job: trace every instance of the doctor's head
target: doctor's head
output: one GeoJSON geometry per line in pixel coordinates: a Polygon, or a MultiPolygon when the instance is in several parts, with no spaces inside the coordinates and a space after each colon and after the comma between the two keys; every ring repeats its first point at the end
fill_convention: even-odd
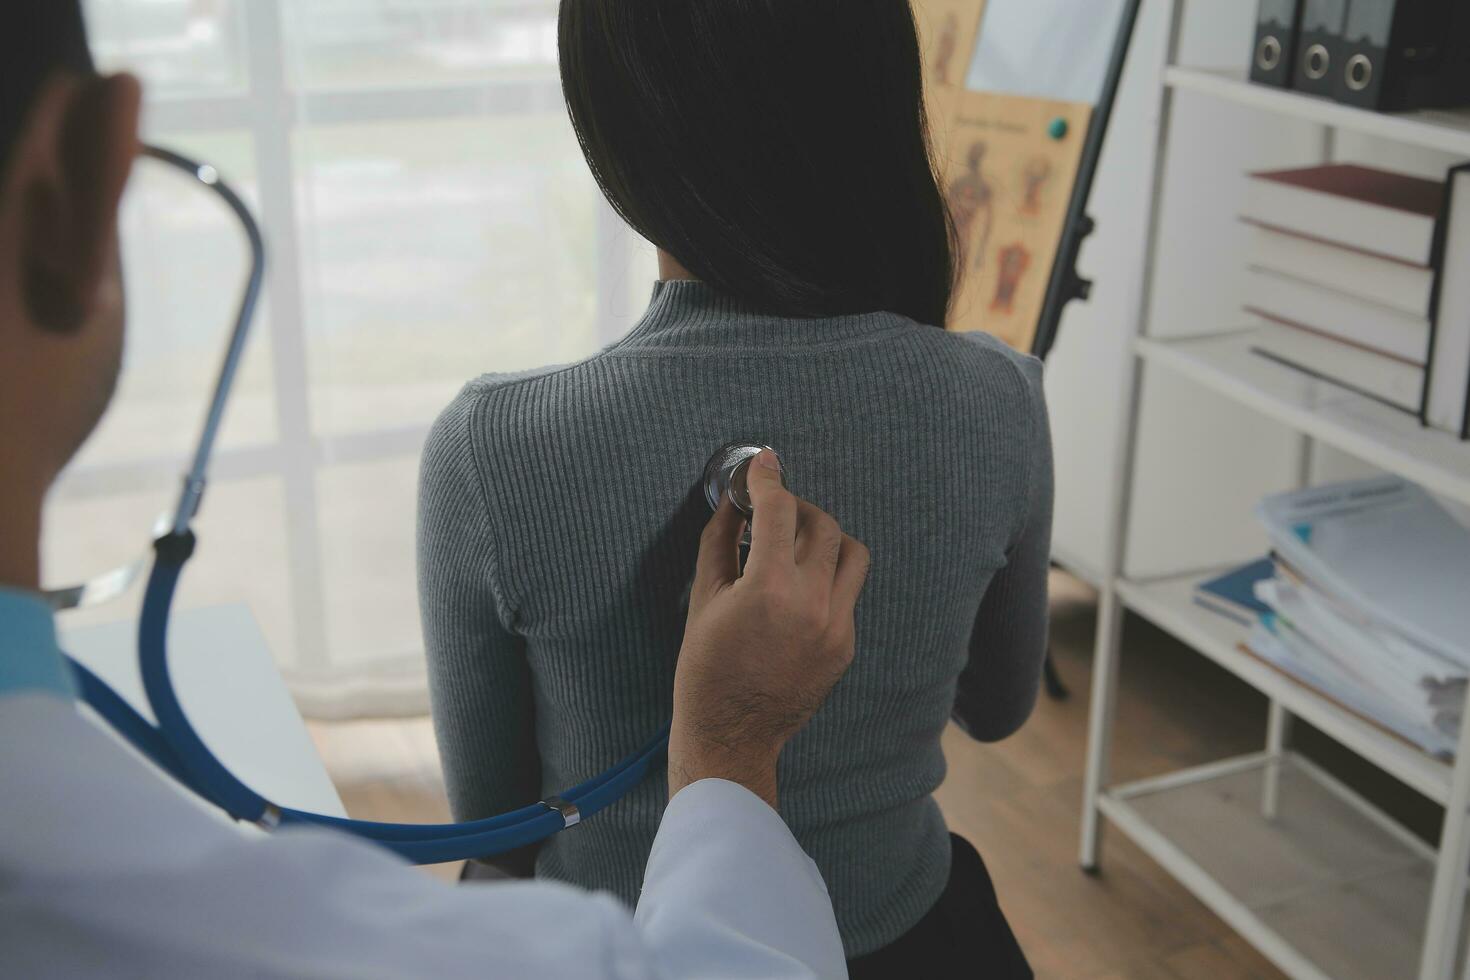
{"type": "Polygon", "coordinates": [[[138,83],[127,76],[100,78],[92,71],[78,0],[3,0],[0,4],[0,476],[14,491],[44,489],[94,427],[112,393],[121,359],[123,306],[116,229],[118,202],[135,156],[139,95],[138,83]]]}
{"type": "Polygon", "coordinates": [[[934,171],[927,134],[920,48],[909,0],[881,0],[855,5],[843,0],[561,0],[559,38],[563,87],[570,114],[593,174],[613,206],[633,228],[712,286],[759,308],[788,315],[809,316],[888,310],[928,324],[943,324],[953,288],[952,229],[934,171]]]}

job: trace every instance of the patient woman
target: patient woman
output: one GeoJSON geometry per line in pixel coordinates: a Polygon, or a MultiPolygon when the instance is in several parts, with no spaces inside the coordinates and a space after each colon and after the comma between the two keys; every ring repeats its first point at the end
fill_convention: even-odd
{"type": "MultiPolygon", "coordinates": [[[[566,102],[592,172],[615,209],[659,250],[661,276],[646,314],[622,341],[578,364],[473,379],[437,422],[426,450],[421,483],[420,588],[437,733],[455,816],[476,819],[534,802],[602,772],[665,726],[698,538],[710,514],[697,488],[707,458],[736,439],[775,447],[794,492],[818,504],[872,550],[870,581],[857,613],[857,660],[826,706],[780,756],[779,810],[825,878],[855,975],[1029,975],[974,848],[950,833],[931,794],[946,776],[941,736],[951,718],[977,740],[1004,739],[1025,722],[1035,703],[1045,646],[1052,470],[1040,364],[985,335],[945,333],[955,266],[951,229],[928,148],[919,45],[907,0],[561,0],[559,54],[566,102]]],[[[623,801],[547,843],[533,858],[535,874],[635,900],[668,788],[652,776],[623,801]]]]}

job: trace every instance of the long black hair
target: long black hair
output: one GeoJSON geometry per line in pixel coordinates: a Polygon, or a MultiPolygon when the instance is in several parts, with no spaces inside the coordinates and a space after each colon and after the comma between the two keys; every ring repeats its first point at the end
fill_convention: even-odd
{"type": "Polygon", "coordinates": [[[714,288],[765,311],[809,317],[884,310],[943,326],[954,287],[954,233],[930,153],[919,41],[908,0],[561,0],[559,23],[560,72],[570,116],[592,172],[612,206],[633,228],[714,288]]]}

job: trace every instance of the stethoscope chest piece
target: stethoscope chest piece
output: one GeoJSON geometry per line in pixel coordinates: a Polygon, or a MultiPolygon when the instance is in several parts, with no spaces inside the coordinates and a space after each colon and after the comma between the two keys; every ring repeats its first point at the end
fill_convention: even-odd
{"type": "MultiPolygon", "coordinates": [[[[705,467],[703,481],[705,498],[712,511],[717,510],[727,491],[738,510],[747,517],[751,516],[753,510],[747,484],[748,468],[755,456],[771,447],[749,442],[735,442],[723,446],[712,455],[705,467]]],[[[781,478],[784,486],[786,479],[784,463],[781,463],[781,478]]]]}

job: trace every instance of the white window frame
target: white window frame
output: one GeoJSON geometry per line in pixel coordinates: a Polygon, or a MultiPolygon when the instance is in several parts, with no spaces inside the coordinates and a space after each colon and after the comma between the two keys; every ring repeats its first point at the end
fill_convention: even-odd
{"type": "MultiPolygon", "coordinates": [[[[216,482],[275,476],[283,483],[287,544],[287,586],[294,630],[294,671],[311,678],[330,675],[317,471],[324,465],[403,459],[417,454],[429,429],[428,423],[326,436],[313,432],[300,241],[291,138],[304,117],[312,123],[358,123],[548,113],[564,107],[559,81],[555,77],[362,89],[291,90],[284,55],[283,0],[239,0],[247,84],[239,93],[206,96],[164,95],[150,100],[145,113],[148,130],[172,134],[226,130],[246,131],[252,138],[258,178],[258,216],[268,240],[272,386],[277,427],[274,441],[217,451],[210,478],[216,482]]],[[[596,220],[597,338],[603,344],[616,339],[629,325],[615,314],[631,307],[629,270],[635,239],[599,194],[596,220]]],[[[102,498],[154,485],[160,470],[183,464],[183,454],[82,465],[68,471],[57,486],[56,498],[67,501],[102,498]]],[[[546,4],[509,0],[499,6],[541,8],[546,4]]]]}

